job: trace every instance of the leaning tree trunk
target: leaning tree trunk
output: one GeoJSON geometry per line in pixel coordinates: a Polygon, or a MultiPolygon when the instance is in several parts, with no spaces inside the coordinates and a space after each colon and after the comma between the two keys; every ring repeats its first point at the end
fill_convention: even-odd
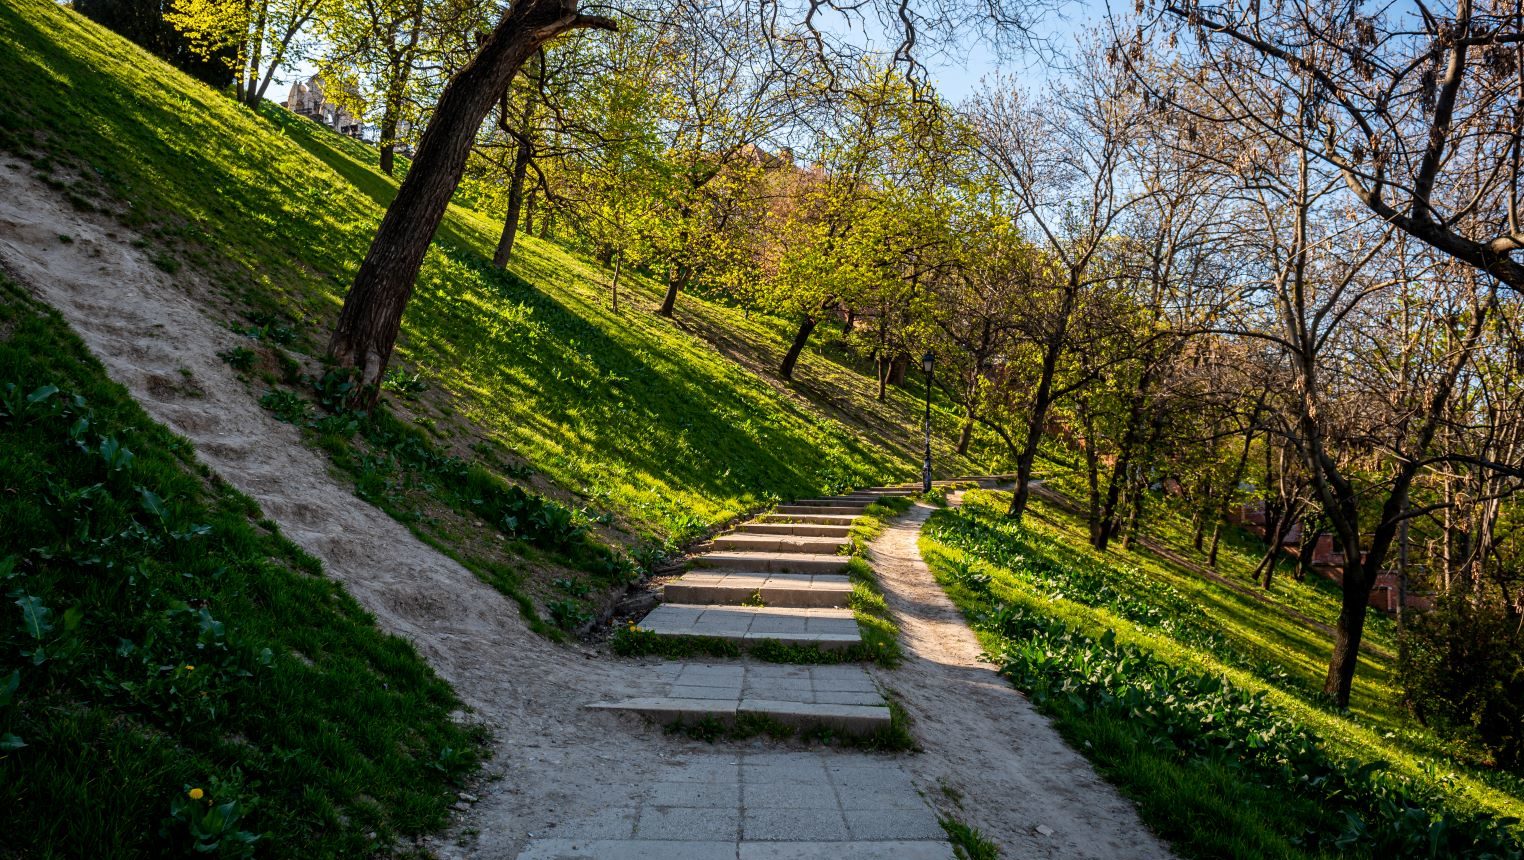
{"type": "Polygon", "coordinates": [[[1028,422],[1027,437],[1017,459],[1017,485],[1006,517],[1018,522],[1022,519],[1030,497],[1030,482],[1036,455],[1046,424],[1048,411],[1053,397],[1053,385],[1062,346],[1062,334],[1050,339],[1046,349],[1038,387],[1034,395],[1031,414],[1028,422]]]}
{"type": "Polygon", "coordinates": [[[783,360],[780,370],[781,377],[786,380],[791,380],[795,366],[801,353],[818,321],[812,314],[806,314],[803,318],[792,342],[783,360]]]}
{"type": "MultiPolygon", "coordinates": [[[[680,262],[668,280],[668,287],[657,313],[662,316],[669,317],[673,315],[677,298],[680,292],[685,289],[693,274],[693,268],[680,262]]],[[[789,378],[787,373],[784,378],[789,378]]]]}
{"type": "Polygon", "coordinates": [[[426,252],[458,184],[481,123],[515,73],[543,44],[571,29],[586,27],[613,30],[616,26],[609,19],[578,14],[571,0],[522,0],[513,5],[470,62],[446,86],[419,143],[417,154],[384,218],[347,296],[328,346],[328,355],[339,367],[353,371],[359,383],[349,405],[363,407],[373,406],[400,328],[401,319],[426,252]]]}

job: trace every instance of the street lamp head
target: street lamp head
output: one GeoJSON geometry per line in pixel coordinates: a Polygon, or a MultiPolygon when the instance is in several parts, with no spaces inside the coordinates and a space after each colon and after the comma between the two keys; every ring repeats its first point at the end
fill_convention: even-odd
{"type": "Polygon", "coordinates": [[[924,354],[922,361],[923,370],[926,374],[930,374],[933,369],[934,355],[929,351],[924,354]]]}

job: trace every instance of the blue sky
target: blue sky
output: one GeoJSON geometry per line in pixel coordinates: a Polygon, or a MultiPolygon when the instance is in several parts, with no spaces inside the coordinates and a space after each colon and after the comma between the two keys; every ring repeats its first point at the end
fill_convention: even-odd
{"type": "MultiPolygon", "coordinates": [[[[954,42],[936,53],[921,57],[939,91],[954,105],[976,92],[982,79],[999,74],[1013,76],[1030,85],[1039,85],[1050,76],[1061,72],[1061,65],[1039,52],[1027,52],[1003,57],[986,42],[969,33],[957,34],[954,42]]],[[[1055,51],[1068,52],[1074,47],[1075,34],[1101,25],[1106,12],[1106,0],[1058,0],[1055,8],[1045,13],[1036,29],[1037,35],[1055,51]]],[[[277,102],[284,102],[293,81],[307,79],[315,70],[312,63],[301,63],[295,69],[278,73],[265,97],[277,102]]]]}

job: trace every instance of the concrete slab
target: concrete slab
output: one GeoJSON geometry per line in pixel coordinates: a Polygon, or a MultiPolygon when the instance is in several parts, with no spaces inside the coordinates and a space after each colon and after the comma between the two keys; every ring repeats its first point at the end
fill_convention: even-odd
{"type": "Polygon", "coordinates": [[[744,572],[721,570],[688,571],[663,587],[664,599],[675,603],[692,605],[709,604],[724,604],[737,605],[760,598],[765,605],[788,607],[846,607],[852,593],[852,584],[848,577],[836,574],[744,572]]]}
{"type": "Polygon", "coordinates": [[[736,840],[695,841],[542,839],[533,842],[518,856],[518,860],[735,860],[738,849],[736,840]]]}
{"type": "Polygon", "coordinates": [[[865,837],[916,840],[925,840],[945,838],[945,834],[932,811],[923,805],[919,808],[885,808],[844,810],[849,832],[855,838],[865,837]]]}
{"type": "Polygon", "coordinates": [[[733,805],[725,807],[671,807],[647,804],[642,807],[636,825],[635,836],[640,839],[699,841],[730,839],[736,838],[741,819],[740,811],[733,805]]]}
{"type": "Polygon", "coordinates": [[[715,551],[692,556],[692,561],[696,569],[720,569],[747,572],[787,572],[817,574],[839,574],[846,568],[848,557],[844,556],[814,553],[783,552],[715,551]]]}
{"type": "Polygon", "coordinates": [[[845,536],[773,535],[745,533],[732,533],[714,538],[710,543],[710,547],[715,550],[765,552],[780,552],[836,555],[849,544],[845,536]]]}
{"type": "Polygon", "coordinates": [[[858,518],[856,514],[804,513],[789,514],[778,512],[774,512],[757,517],[757,522],[781,524],[803,524],[849,526],[858,518]]]}
{"type": "Polygon", "coordinates": [[[846,538],[851,530],[849,525],[829,525],[794,523],[777,523],[754,521],[737,526],[735,534],[749,534],[791,536],[808,536],[846,538]]]}
{"type": "Polygon", "coordinates": [[[785,515],[859,515],[867,505],[861,504],[820,504],[816,505],[800,504],[790,504],[788,505],[780,505],[774,508],[774,513],[785,515]]]}
{"type": "Polygon", "coordinates": [[[738,848],[738,860],[889,860],[950,860],[955,856],[946,841],[935,841],[775,842],[742,842],[738,848]]]}
{"type": "Polygon", "coordinates": [[[744,809],[742,819],[742,840],[747,841],[810,841],[845,840],[851,837],[843,812],[834,806],[822,808],[779,809],[772,808],[744,809]]]}
{"type": "Polygon", "coordinates": [[[809,703],[743,698],[737,708],[737,714],[760,714],[788,725],[801,726],[823,726],[854,735],[866,734],[890,724],[891,714],[886,704],[870,705],[809,703]]]}
{"type": "Polygon", "coordinates": [[[752,607],[734,606],[692,606],[680,604],[663,604],[647,615],[637,626],[660,635],[693,635],[710,636],[744,642],[772,639],[782,642],[805,645],[813,644],[825,649],[843,649],[862,641],[851,610],[831,608],[752,607]]]}

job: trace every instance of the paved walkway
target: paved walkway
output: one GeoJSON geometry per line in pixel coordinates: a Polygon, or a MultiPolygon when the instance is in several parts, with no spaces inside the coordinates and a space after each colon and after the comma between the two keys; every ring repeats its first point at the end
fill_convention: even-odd
{"type": "Polygon", "coordinates": [[[946,860],[952,855],[935,815],[914,790],[908,773],[889,757],[821,750],[798,752],[720,752],[688,756],[666,764],[655,773],[637,765],[639,779],[625,781],[615,774],[610,789],[620,790],[627,801],[607,808],[594,817],[560,824],[521,853],[520,860],[720,860],[775,858],[849,860],[856,858],[902,858],[906,860],[946,860]]]}
{"type": "MultiPolygon", "coordinates": [[[[630,761],[591,790],[607,800],[592,811],[558,822],[527,845],[518,860],[719,860],[867,860],[872,859],[945,860],[953,855],[935,812],[916,790],[902,757],[820,747],[800,752],[760,749],[773,743],[759,739],[745,749],[630,761]]],[[[639,627],[657,636],[720,636],[748,645],[762,639],[827,648],[856,645],[861,638],[848,601],[851,585],[843,573],[848,522],[878,497],[866,495],[798,502],[743,526],[691,560],[697,568],[673,582],[664,603],[641,620],[639,627]],[[814,523],[820,510],[846,522],[814,523]]],[[[591,704],[592,709],[630,712],[660,724],[758,715],[799,728],[823,727],[853,735],[889,726],[890,713],[880,688],[860,665],[794,666],[740,660],[648,664],[633,668],[645,677],[646,696],[591,704]]]]}

